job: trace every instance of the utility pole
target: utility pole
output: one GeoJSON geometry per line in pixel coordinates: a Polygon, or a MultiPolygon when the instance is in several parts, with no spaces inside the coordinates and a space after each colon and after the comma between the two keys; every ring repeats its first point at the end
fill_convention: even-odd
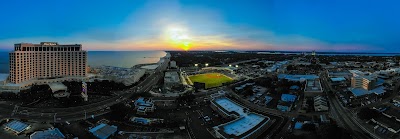
{"type": "Polygon", "coordinates": [[[87,115],[86,110],[84,110],[85,114],[85,121],[87,119],[87,115]]]}

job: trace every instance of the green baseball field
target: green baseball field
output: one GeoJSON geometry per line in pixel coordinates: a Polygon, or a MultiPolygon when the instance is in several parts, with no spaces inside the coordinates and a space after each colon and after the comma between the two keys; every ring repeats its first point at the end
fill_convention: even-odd
{"type": "Polygon", "coordinates": [[[208,88],[216,87],[220,86],[224,83],[230,82],[234,80],[233,79],[223,74],[217,73],[207,73],[203,74],[199,74],[191,76],[189,76],[189,78],[193,83],[196,82],[205,83],[205,87],[208,88]]]}

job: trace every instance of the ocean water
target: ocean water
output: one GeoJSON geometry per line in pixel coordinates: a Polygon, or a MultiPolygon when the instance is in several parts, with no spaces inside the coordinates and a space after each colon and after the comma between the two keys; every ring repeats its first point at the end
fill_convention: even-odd
{"type": "MultiPolygon", "coordinates": [[[[88,54],[88,65],[91,66],[99,66],[106,65],[108,66],[127,67],[127,68],[140,64],[155,63],[159,61],[162,56],[163,58],[166,54],[166,52],[162,51],[89,51],[88,54]]],[[[8,52],[0,52],[0,73],[8,73],[9,71],[9,56],[8,52]]]]}

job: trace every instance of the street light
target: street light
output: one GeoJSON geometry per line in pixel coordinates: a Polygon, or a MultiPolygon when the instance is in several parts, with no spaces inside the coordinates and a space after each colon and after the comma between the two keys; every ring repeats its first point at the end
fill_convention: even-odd
{"type": "Polygon", "coordinates": [[[231,63],[230,65],[229,63],[229,67],[232,67],[231,63]]]}
{"type": "Polygon", "coordinates": [[[54,127],[56,122],[56,117],[57,113],[55,113],[53,119],[54,117],[54,127]]]}
{"type": "Polygon", "coordinates": [[[205,64],[206,68],[209,64],[207,63],[205,64]]]}
{"type": "Polygon", "coordinates": [[[195,67],[198,67],[198,64],[195,64],[195,67]]]}
{"type": "Polygon", "coordinates": [[[236,65],[235,67],[238,68],[240,66],[236,65]]]}

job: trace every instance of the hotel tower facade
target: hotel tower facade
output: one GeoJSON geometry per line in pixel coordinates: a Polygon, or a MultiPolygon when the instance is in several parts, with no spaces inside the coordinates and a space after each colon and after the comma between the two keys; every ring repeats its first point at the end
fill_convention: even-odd
{"type": "Polygon", "coordinates": [[[78,79],[86,76],[87,58],[87,51],[82,50],[82,44],[59,44],[56,42],[41,42],[40,44],[24,43],[14,44],[14,51],[9,53],[10,65],[10,74],[9,78],[12,83],[19,84],[30,85],[34,83],[42,83],[55,82],[72,79],[78,79]]]}

